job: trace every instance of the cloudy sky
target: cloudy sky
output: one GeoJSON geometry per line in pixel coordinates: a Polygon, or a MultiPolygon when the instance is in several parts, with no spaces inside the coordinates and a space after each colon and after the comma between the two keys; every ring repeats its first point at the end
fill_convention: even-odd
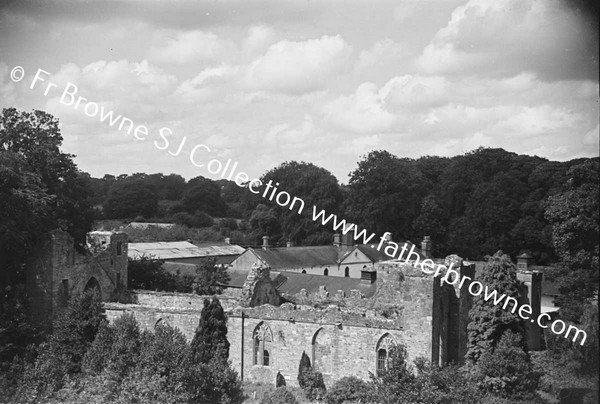
{"type": "Polygon", "coordinates": [[[509,0],[283,1],[279,0],[161,1],[34,1],[3,1],[0,7],[0,107],[47,110],[61,121],[65,151],[75,154],[78,167],[94,175],[142,172],[178,173],[189,179],[195,176],[218,177],[190,162],[190,151],[200,143],[194,158],[199,165],[213,159],[238,162],[238,169],[255,177],[286,160],[308,161],[328,169],[344,184],[360,157],[374,149],[384,149],[403,158],[428,155],[455,156],[484,145],[559,160],[598,155],[598,30],[583,0],[509,0]],[[89,101],[148,128],[148,135],[135,136],[99,120],[93,104],[84,110],[89,101]],[[85,98],[77,109],[60,96],[69,83],[77,86],[77,95],[85,98]],[[21,82],[11,80],[13,67],[21,65],[25,73],[21,82]],[[51,73],[30,88],[37,69],[51,73]],[[159,134],[161,128],[169,128],[169,148],[159,134]],[[181,153],[174,155],[185,137],[181,153]],[[49,81],[56,85],[46,92],[49,81]]]}

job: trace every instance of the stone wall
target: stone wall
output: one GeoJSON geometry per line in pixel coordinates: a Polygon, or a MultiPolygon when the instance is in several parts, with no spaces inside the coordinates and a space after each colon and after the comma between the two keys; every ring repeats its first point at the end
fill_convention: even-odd
{"type": "Polygon", "coordinates": [[[67,233],[59,230],[55,230],[47,235],[27,264],[27,285],[28,293],[32,300],[32,304],[36,309],[34,313],[35,319],[41,322],[46,322],[51,319],[56,309],[64,305],[68,298],[79,294],[88,288],[94,288],[98,290],[103,300],[107,301],[119,282],[122,286],[127,284],[127,237],[124,233],[102,232],[93,232],[88,234],[88,245],[84,254],[77,252],[75,248],[73,238],[67,233]]]}

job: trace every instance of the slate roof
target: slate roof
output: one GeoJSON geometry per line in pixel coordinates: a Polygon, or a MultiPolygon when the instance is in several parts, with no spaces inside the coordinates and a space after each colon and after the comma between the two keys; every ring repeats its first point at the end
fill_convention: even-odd
{"type": "Polygon", "coordinates": [[[311,246],[293,247],[271,248],[267,250],[259,249],[251,249],[260,259],[273,269],[280,269],[300,267],[306,267],[326,265],[337,265],[340,253],[340,249],[332,245],[328,246],[311,246]]]}
{"type": "MultiPolygon", "coordinates": [[[[377,248],[379,243],[373,244],[364,244],[356,245],[356,250],[357,249],[363,253],[373,262],[387,261],[392,259],[394,259],[385,253],[386,246],[384,244],[379,251],[377,248]]],[[[408,241],[406,242],[394,242],[399,245],[398,254],[406,244],[406,252],[401,259],[406,259],[408,253],[414,245],[408,241]]],[[[420,249],[415,246],[414,251],[419,254],[421,260],[426,258],[422,253],[420,249]]],[[[344,255],[344,258],[349,255],[354,251],[354,248],[344,255]]]]}
{"type": "Polygon", "coordinates": [[[325,286],[331,297],[334,296],[338,290],[343,290],[348,297],[350,294],[351,290],[360,290],[365,297],[371,297],[374,293],[376,289],[376,283],[370,284],[364,283],[359,279],[350,278],[297,273],[293,272],[282,271],[272,280],[280,293],[284,294],[293,295],[299,293],[301,289],[305,289],[307,293],[311,294],[319,291],[320,286],[325,286]]]}
{"type": "Polygon", "coordinates": [[[228,255],[239,255],[245,250],[240,246],[223,243],[222,245],[213,243],[209,244],[201,244],[195,245],[186,241],[178,241],[176,242],[161,242],[139,243],[129,243],[128,248],[128,257],[132,259],[136,259],[142,256],[152,257],[156,259],[176,259],[202,257],[208,257],[228,255]]]}

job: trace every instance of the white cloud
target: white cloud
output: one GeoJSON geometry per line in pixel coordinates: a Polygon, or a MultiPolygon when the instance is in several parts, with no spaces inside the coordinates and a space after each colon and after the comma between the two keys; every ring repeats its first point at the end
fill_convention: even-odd
{"type": "Polygon", "coordinates": [[[405,47],[401,44],[389,38],[375,42],[372,47],[361,52],[356,63],[356,70],[363,70],[368,69],[374,66],[389,66],[395,68],[408,56],[405,47]]]}
{"type": "Polygon", "coordinates": [[[324,113],[327,120],[331,122],[334,126],[342,130],[348,130],[359,133],[377,133],[390,131],[394,125],[396,117],[386,109],[385,103],[381,93],[373,83],[363,83],[357,89],[355,93],[347,96],[341,96],[324,106],[324,113]]]}
{"type": "Polygon", "coordinates": [[[163,46],[155,46],[150,49],[150,59],[158,63],[180,65],[184,65],[200,61],[212,61],[221,60],[225,57],[234,53],[234,45],[230,42],[220,38],[214,33],[195,30],[177,33],[175,36],[165,40],[163,46]]]}
{"type": "Polygon", "coordinates": [[[266,91],[298,94],[320,90],[334,74],[346,67],[351,48],[340,35],[335,36],[324,36],[319,39],[303,41],[281,41],[271,45],[265,54],[252,62],[248,67],[244,80],[245,87],[252,91],[266,91]]]}
{"type": "Polygon", "coordinates": [[[424,49],[416,64],[427,73],[461,73],[487,70],[488,74],[516,74],[525,70],[532,70],[544,75],[561,75],[568,76],[573,68],[573,61],[568,58],[572,49],[580,48],[579,23],[574,16],[566,12],[558,0],[538,1],[502,0],[489,1],[485,0],[471,0],[455,9],[448,24],[437,32],[433,39],[424,49]]]}

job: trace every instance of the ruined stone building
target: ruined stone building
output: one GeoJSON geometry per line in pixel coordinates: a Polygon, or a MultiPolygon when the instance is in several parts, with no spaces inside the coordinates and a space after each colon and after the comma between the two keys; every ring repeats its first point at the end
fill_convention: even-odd
{"type": "Polygon", "coordinates": [[[51,318],[55,309],[63,305],[70,296],[77,295],[90,288],[96,289],[104,301],[109,300],[111,295],[118,287],[127,285],[127,250],[128,246],[126,234],[120,232],[98,231],[88,233],[84,252],[77,251],[72,237],[67,233],[57,229],[47,235],[43,243],[31,259],[27,267],[27,288],[34,310],[34,317],[39,320],[46,320],[51,318]]]}
{"type": "MultiPolygon", "coordinates": [[[[406,345],[409,362],[420,356],[440,364],[463,361],[467,346],[468,312],[473,302],[466,283],[460,290],[416,269],[409,263],[391,260],[374,262],[372,271],[377,275],[372,277],[330,276],[280,270],[276,272],[263,262],[249,266],[239,287],[226,289],[219,298],[228,316],[228,336],[232,366],[244,380],[273,384],[279,371],[290,385],[296,385],[299,362],[303,351],[308,354],[315,369],[322,372],[328,384],[342,377],[352,375],[365,379],[385,367],[390,348],[398,344],[406,345]]],[[[80,255],[74,250],[72,240],[63,232],[53,232],[37,261],[37,268],[32,274],[30,289],[35,297],[36,307],[56,307],[62,297],[78,293],[90,287],[97,288],[105,300],[120,283],[125,284],[127,276],[127,237],[124,233],[96,232],[88,234],[88,252],[80,255]]],[[[132,313],[143,328],[153,330],[157,324],[165,323],[180,329],[188,339],[192,338],[199,321],[205,296],[189,294],[133,291],[136,304],[104,303],[107,319],[113,320],[125,313],[132,313]]],[[[463,275],[474,278],[475,266],[455,256],[451,256],[441,263],[450,264],[463,275]]],[[[536,287],[537,277],[532,277],[529,281],[536,287]]],[[[351,246],[347,251],[360,251],[351,246]]]]}

